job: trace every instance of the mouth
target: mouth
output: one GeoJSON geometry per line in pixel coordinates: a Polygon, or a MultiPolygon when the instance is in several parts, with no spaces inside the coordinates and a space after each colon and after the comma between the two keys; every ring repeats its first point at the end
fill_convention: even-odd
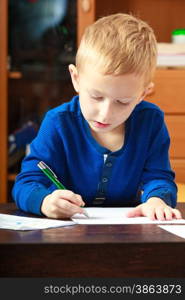
{"type": "Polygon", "coordinates": [[[100,128],[106,128],[110,126],[111,124],[102,123],[100,122],[95,121],[93,122],[95,127],[100,128]]]}

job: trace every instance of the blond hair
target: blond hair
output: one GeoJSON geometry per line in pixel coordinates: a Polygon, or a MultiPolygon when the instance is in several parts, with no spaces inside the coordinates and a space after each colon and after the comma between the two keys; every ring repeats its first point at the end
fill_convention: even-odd
{"type": "Polygon", "coordinates": [[[131,73],[141,74],[147,77],[146,81],[150,81],[156,66],[157,49],[156,39],[152,28],[145,22],[131,15],[119,13],[101,18],[91,25],[86,28],[79,47],[76,58],[76,65],[78,70],[82,70],[84,65],[88,63],[93,63],[96,67],[100,68],[103,74],[121,75],[131,73]]]}

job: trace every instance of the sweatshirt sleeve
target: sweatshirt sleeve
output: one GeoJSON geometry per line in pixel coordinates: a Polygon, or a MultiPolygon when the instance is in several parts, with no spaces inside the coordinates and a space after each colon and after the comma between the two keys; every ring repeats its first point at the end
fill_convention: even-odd
{"type": "Polygon", "coordinates": [[[169,155],[169,151],[170,139],[167,128],[164,121],[164,114],[161,112],[156,119],[154,124],[155,124],[154,128],[153,133],[150,139],[150,144],[142,178],[142,182],[141,189],[143,192],[141,200],[142,202],[146,202],[149,198],[154,197],[158,197],[164,200],[169,206],[174,207],[176,206],[177,194],[177,187],[174,181],[175,175],[171,168],[170,164],[169,155]]]}
{"type": "Polygon", "coordinates": [[[22,209],[23,211],[30,212],[35,214],[42,215],[40,209],[43,199],[55,189],[54,185],[51,182],[42,172],[37,165],[41,160],[45,162],[58,175],[59,179],[63,174],[65,167],[65,156],[63,144],[56,125],[57,121],[54,117],[50,111],[44,119],[39,130],[37,137],[33,141],[30,146],[30,154],[23,159],[21,167],[21,171],[16,178],[16,180],[12,192],[12,194],[18,208],[22,209]],[[61,157],[63,158],[61,161],[61,157]]]}

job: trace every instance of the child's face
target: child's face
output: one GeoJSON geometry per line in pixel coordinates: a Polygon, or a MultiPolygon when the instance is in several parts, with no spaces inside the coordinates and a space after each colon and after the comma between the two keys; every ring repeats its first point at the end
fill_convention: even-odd
{"type": "Polygon", "coordinates": [[[69,68],[75,90],[79,93],[79,99],[82,113],[92,130],[98,133],[109,132],[123,125],[139,102],[143,99],[145,92],[143,82],[140,77],[133,74],[129,74],[118,76],[108,75],[104,75],[97,71],[92,66],[86,67],[79,75],[76,68],[74,65],[70,65],[69,68]]]}

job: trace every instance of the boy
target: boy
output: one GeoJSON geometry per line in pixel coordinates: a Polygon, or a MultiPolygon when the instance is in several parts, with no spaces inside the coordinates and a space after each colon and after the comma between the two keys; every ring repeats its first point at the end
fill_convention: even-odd
{"type": "Polygon", "coordinates": [[[77,53],[76,66],[70,64],[69,68],[74,88],[79,95],[74,97],[71,101],[60,106],[48,112],[42,124],[38,135],[32,143],[30,154],[23,160],[21,173],[17,177],[13,191],[13,195],[18,207],[23,210],[53,218],[67,218],[76,213],[83,213],[83,206],[112,206],[123,207],[128,206],[135,207],[129,212],[128,217],[141,216],[147,216],[151,219],[168,220],[174,218],[181,218],[180,212],[175,208],[177,188],[174,182],[174,174],[171,169],[168,156],[169,138],[162,111],[155,105],[142,100],[152,86],[152,78],[156,64],[156,40],[152,29],[144,22],[132,16],[125,14],[115,14],[100,19],[86,29],[77,53]],[[67,190],[58,190],[41,171],[37,165],[42,160],[57,174],[59,179],[65,186],[67,190]]]}

